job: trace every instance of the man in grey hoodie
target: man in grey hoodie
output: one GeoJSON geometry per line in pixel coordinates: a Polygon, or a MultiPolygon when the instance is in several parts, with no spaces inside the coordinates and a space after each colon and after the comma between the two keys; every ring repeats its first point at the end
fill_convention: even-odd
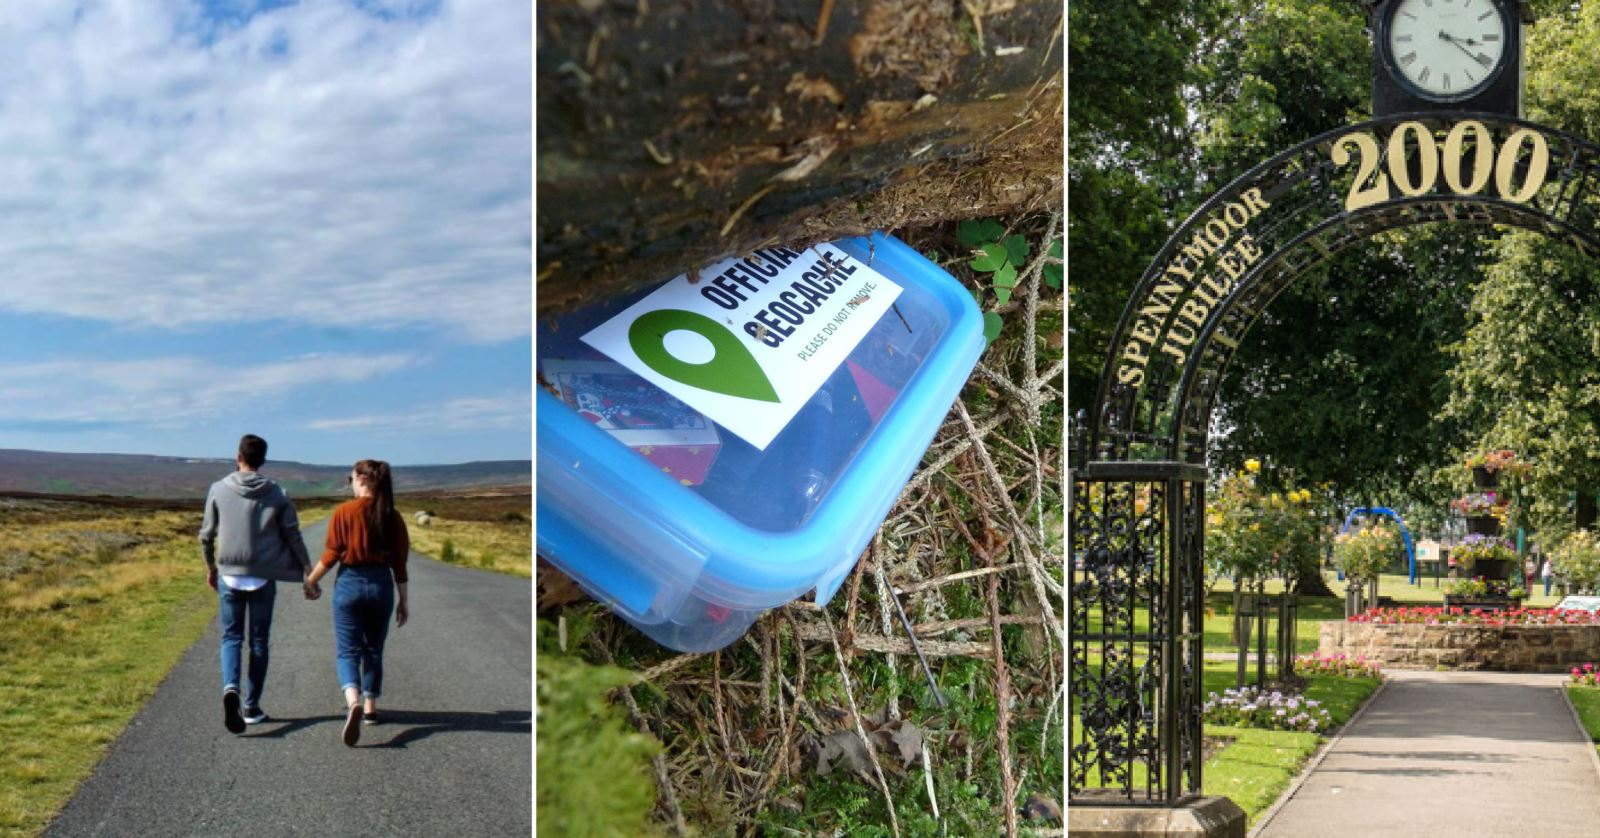
{"type": "Polygon", "coordinates": [[[237,471],[210,486],[199,536],[207,569],[207,584],[218,592],[221,628],[221,661],[225,727],[234,734],[242,733],[247,725],[266,721],[260,702],[268,667],[268,648],[277,581],[301,582],[307,599],[315,599],[321,593],[304,581],[312,568],[294,507],[278,484],[257,472],[264,462],[268,445],[261,437],[247,434],[241,438],[236,459],[237,471]],[[239,681],[241,649],[248,626],[250,656],[242,716],[239,681]]]}

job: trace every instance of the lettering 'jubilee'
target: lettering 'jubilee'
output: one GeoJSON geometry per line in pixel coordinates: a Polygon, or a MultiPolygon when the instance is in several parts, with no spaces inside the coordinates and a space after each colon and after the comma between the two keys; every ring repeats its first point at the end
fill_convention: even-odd
{"type": "MultiPolygon", "coordinates": [[[[1243,232],[1232,246],[1218,254],[1235,231],[1242,231],[1250,221],[1270,206],[1257,187],[1241,192],[1240,199],[1213,212],[1195,234],[1168,263],[1152,293],[1131,327],[1131,336],[1121,352],[1117,376],[1119,383],[1136,388],[1143,384],[1147,364],[1156,351],[1172,356],[1179,365],[1185,361],[1187,352],[1212,310],[1233,291],[1241,275],[1263,255],[1252,235],[1243,232]],[[1215,254],[1219,271],[1196,276],[1203,262],[1215,254]],[[1178,312],[1162,341],[1162,329],[1176,305],[1178,312]]],[[[1217,334],[1216,339],[1226,341],[1227,337],[1217,334]]]]}
{"type": "Polygon", "coordinates": [[[659,374],[687,385],[731,396],[777,403],[781,401],[759,362],[736,335],[711,318],[698,313],[680,309],[660,309],[643,313],[629,327],[628,342],[640,360],[659,374]],[[715,350],[712,358],[700,364],[688,363],[672,355],[665,347],[666,335],[679,330],[690,331],[707,339],[715,350]]]}

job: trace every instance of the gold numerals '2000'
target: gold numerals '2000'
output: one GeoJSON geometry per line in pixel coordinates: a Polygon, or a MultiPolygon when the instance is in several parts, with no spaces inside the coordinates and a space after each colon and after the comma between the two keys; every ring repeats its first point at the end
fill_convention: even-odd
{"type": "Polygon", "coordinates": [[[1492,175],[1499,198],[1519,204],[1530,200],[1546,182],[1550,156],[1544,135],[1530,128],[1518,128],[1505,139],[1496,155],[1494,139],[1489,129],[1480,121],[1468,120],[1456,123],[1446,135],[1441,155],[1434,132],[1418,121],[1403,122],[1387,137],[1387,155],[1380,155],[1378,141],[1370,131],[1343,135],[1334,142],[1330,157],[1335,166],[1346,166],[1351,160],[1350,147],[1359,154],[1358,170],[1345,201],[1345,210],[1352,211],[1391,200],[1391,184],[1404,198],[1432,193],[1441,174],[1449,191],[1462,196],[1475,196],[1485,189],[1492,175]],[[1408,166],[1407,140],[1416,146],[1416,166],[1408,166]],[[1470,181],[1463,173],[1469,138],[1471,143],[1470,181]],[[1529,151],[1525,172],[1518,171],[1524,145],[1529,151]],[[1387,160],[1387,173],[1376,171],[1383,160],[1387,160]],[[1514,176],[1522,174],[1520,187],[1513,184],[1514,176]]]}

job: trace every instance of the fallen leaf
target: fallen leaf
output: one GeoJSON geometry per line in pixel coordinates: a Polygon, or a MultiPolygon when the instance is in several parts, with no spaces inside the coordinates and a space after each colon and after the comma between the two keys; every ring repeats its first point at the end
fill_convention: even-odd
{"type": "Polygon", "coordinates": [[[584,600],[588,597],[573,580],[540,558],[537,563],[538,595],[538,611],[543,612],[553,608],[584,600]]]}
{"type": "Polygon", "coordinates": [[[922,756],[924,735],[916,725],[908,721],[899,720],[879,728],[874,734],[883,744],[886,750],[897,756],[902,770],[909,767],[922,756]]]}
{"type": "Polygon", "coordinates": [[[830,774],[837,763],[842,762],[852,770],[866,777],[871,777],[871,760],[862,741],[855,732],[846,730],[827,735],[819,740],[817,752],[817,773],[824,776],[830,774]]]}

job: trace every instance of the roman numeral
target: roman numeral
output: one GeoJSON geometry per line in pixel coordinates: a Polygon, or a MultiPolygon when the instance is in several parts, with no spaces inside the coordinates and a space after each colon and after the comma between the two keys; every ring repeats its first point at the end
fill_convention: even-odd
{"type": "Polygon", "coordinates": [[[1449,91],[1451,87],[1450,75],[1447,73],[1442,76],[1443,85],[1443,89],[1449,91]]]}
{"type": "Polygon", "coordinates": [[[1476,80],[1471,75],[1469,71],[1463,68],[1463,72],[1466,76],[1470,82],[1474,82],[1476,80]]]}
{"type": "Polygon", "coordinates": [[[1486,68],[1492,67],[1494,62],[1487,54],[1480,53],[1475,56],[1477,61],[1486,68]]]}
{"type": "Polygon", "coordinates": [[[1396,42],[1406,43],[1410,43],[1414,40],[1414,36],[1409,35],[1396,36],[1396,42]]]}
{"type": "Polygon", "coordinates": [[[1416,60],[1417,55],[1414,51],[1403,56],[1399,60],[1402,67],[1407,67],[1416,60]]]}
{"type": "Polygon", "coordinates": [[[1419,19],[1414,15],[1408,12],[1401,12],[1402,15],[1413,20],[1419,19]]]}
{"type": "Polygon", "coordinates": [[[1477,20],[1481,21],[1490,17],[1493,13],[1492,9],[1491,11],[1486,12],[1478,17],[1477,20]]]}
{"type": "Polygon", "coordinates": [[[1424,67],[1418,77],[1418,81],[1425,83],[1428,79],[1432,69],[1428,67],[1424,67]]]}
{"type": "Polygon", "coordinates": [[[1485,42],[1496,42],[1500,40],[1500,36],[1497,34],[1486,34],[1481,36],[1485,42]]]}

